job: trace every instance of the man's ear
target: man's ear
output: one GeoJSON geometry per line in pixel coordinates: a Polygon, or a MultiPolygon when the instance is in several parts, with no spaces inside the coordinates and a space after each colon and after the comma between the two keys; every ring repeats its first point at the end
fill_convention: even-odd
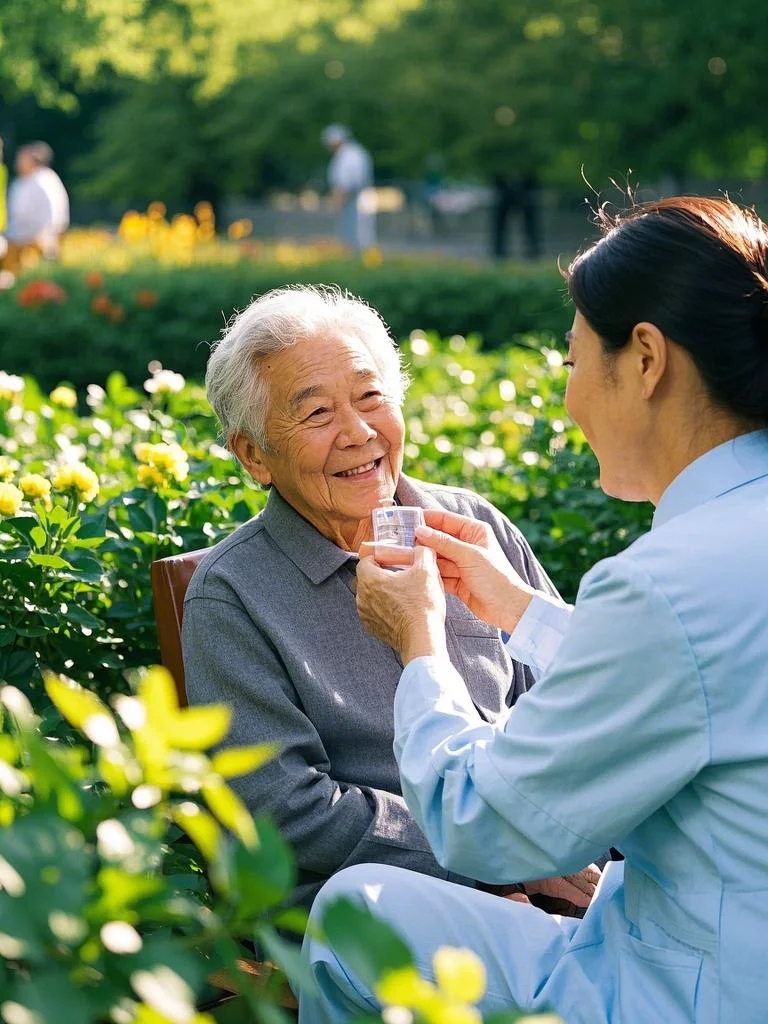
{"type": "Polygon", "coordinates": [[[241,433],[236,433],[231,436],[229,440],[230,447],[243,467],[256,482],[265,487],[269,486],[272,481],[271,473],[265,464],[262,449],[249,437],[241,433]]]}
{"type": "Polygon", "coordinates": [[[642,322],[635,325],[632,332],[631,343],[643,396],[646,400],[651,398],[662,380],[667,370],[669,354],[669,341],[658,327],[648,322],[642,322]]]}

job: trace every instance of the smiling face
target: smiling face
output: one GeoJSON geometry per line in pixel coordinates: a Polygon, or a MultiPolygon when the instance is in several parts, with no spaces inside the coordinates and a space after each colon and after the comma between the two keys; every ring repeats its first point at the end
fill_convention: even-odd
{"type": "Polygon", "coordinates": [[[239,434],[232,440],[233,447],[243,465],[260,484],[273,486],[288,503],[324,535],[340,546],[353,551],[369,535],[371,510],[384,500],[392,500],[401,470],[404,439],[403,415],[394,395],[397,369],[372,353],[365,343],[353,335],[333,334],[327,337],[307,339],[264,359],[260,368],[270,396],[267,420],[268,451],[239,434]]]}

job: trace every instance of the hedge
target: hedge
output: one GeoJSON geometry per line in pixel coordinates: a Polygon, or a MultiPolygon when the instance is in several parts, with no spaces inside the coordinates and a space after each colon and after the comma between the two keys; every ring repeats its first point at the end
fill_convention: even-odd
{"type": "Polygon", "coordinates": [[[111,371],[119,367],[133,386],[146,379],[148,362],[155,359],[193,379],[202,378],[210,342],[217,338],[231,313],[247,305],[252,296],[291,282],[335,283],[365,298],[380,311],[397,339],[405,338],[415,329],[434,331],[443,336],[477,334],[485,348],[502,347],[530,332],[563,333],[571,321],[563,284],[556,268],[513,268],[398,261],[369,268],[357,262],[337,260],[299,267],[242,261],[237,264],[183,267],[141,266],[113,275],[62,267],[24,278],[12,289],[0,294],[0,369],[17,374],[33,374],[46,390],[65,380],[80,388],[90,383],[103,384],[111,371]]]}

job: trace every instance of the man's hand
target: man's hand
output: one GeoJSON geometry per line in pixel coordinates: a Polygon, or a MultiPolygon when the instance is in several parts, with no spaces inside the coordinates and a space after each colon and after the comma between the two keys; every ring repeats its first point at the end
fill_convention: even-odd
{"type": "Polygon", "coordinates": [[[418,542],[435,552],[439,571],[446,592],[457,595],[477,617],[511,633],[530,602],[535,590],[525,583],[507,560],[489,525],[479,520],[440,510],[425,510],[426,527],[417,527],[416,534],[418,542]]]}
{"type": "Polygon", "coordinates": [[[423,547],[414,548],[413,564],[398,572],[381,568],[370,555],[364,554],[372,545],[363,544],[357,571],[356,602],[359,615],[369,632],[399,652],[404,665],[414,658],[423,655],[447,656],[444,627],[445,613],[445,597],[433,552],[423,547]]]}
{"type": "Polygon", "coordinates": [[[527,882],[522,885],[527,895],[533,896],[538,905],[552,913],[558,913],[568,916],[580,916],[585,908],[589,906],[601,876],[600,870],[595,864],[591,864],[584,869],[574,874],[527,882]],[[545,897],[539,904],[535,897],[545,897]]]}

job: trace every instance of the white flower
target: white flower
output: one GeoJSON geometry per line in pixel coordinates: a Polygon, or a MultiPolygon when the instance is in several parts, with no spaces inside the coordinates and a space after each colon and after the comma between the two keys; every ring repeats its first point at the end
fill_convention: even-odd
{"type": "Polygon", "coordinates": [[[179,393],[184,387],[186,382],[184,377],[180,374],[170,370],[160,369],[153,373],[152,377],[144,382],[144,389],[150,394],[160,394],[179,393]]]}

